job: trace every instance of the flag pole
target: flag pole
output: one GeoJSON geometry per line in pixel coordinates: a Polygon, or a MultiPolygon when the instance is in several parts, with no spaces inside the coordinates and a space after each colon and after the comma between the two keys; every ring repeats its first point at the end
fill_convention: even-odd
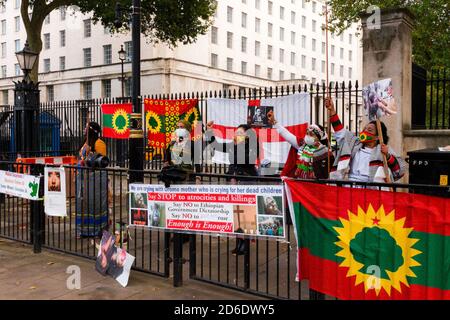
{"type": "MultiPolygon", "coordinates": [[[[326,86],[327,94],[326,98],[329,99],[330,97],[329,76],[329,53],[328,48],[329,50],[328,35],[328,4],[326,0],[325,3],[325,25],[326,47],[326,86]]],[[[328,179],[330,174],[331,168],[331,162],[330,164],[331,159],[330,155],[331,145],[331,124],[330,119],[331,115],[329,110],[327,108],[327,115],[328,119],[327,123],[328,149],[328,179]]]]}
{"type": "MultiPolygon", "coordinates": [[[[387,184],[388,183],[391,183],[391,181],[388,168],[386,154],[382,153],[383,157],[383,166],[386,179],[387,184]]],[[[384,142],[382,133],[381,122],[377,116],[376,123],[378,135],[378,139],[381,146],[382,144],[383,146],[384,142]]]]}

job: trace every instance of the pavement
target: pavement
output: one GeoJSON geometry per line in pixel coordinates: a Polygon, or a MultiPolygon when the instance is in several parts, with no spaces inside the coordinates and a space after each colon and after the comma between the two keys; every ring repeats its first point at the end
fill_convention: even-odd
{"type": "Polygon", "coordinates": [[[173,287],[172,278],[164,278],[132,270],[127,287],[123,287],[110,276],[103,276],[95,270],[95,261],[84,258],[43,249],[40,254],[34,254],[30,245],[3,239],[0,239],[0,300],[11,300],[104,300],[224,300],[254,300],[262,298],[241,292],[193,280],[185,279],[182,287],[173,287]],[[69,289],[67,283],[71,274],[67,272],[68,266],[79,266],[81,273],[81,284],[80,289],[69,289]]]}

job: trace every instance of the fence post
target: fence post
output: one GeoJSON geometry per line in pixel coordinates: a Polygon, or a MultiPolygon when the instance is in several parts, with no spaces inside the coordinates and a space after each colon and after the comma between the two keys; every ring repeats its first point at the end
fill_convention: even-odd
{"type": "MultiPolygon", "coordinates": [[[[43,177],[41,175],[39,185],[39,200],[31,201],[30,206],[30,221],[31,227],[30,229],[31,235],[30,239],[32,240],[33,248],[33,253],[40,253],[42,246],[44,238],[44,232],[45,221],[44,206],[42,198],[44,193],[43,186],[43,177]]],[[[31,172],[33,175],[40,176],[43,170],[42,166],[38,165],[31,168],[31,172]]]]}
{"type": "Polygon", "coordinates": [[[173,266],[173,283],[174,287],[178,287],[182,286],[183,278],[183,259],[182,255],[183,249],[183,243],[182,234],[178,233],[174,233],[173,238],[174,251],[173,266]]]}
{"type": "Polygon", "coordinates": [[[196,270],[196,236],[195,234],[191,234],[190,236],[189,247],[189,277],[191,278],[195,277],[197,273],[196,270]]]}
{"type": "Polygon", "coordinates": [[[164,231],[164,275],[167,279],[170,275],[170,264],[171,260],[170,255],[170,237],[171,233],[166,231],[164,231]]]}
{"type": "Polygon", "coordinates": [[[249,289],[250,285],[250,239],[246,238],[247,239],[244,239],[245,254],[244,255],[244,286],[245,290],[249,289]]]}

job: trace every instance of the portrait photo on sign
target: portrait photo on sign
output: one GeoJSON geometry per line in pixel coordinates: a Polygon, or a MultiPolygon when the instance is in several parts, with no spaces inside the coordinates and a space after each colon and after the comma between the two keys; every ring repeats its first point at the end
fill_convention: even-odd
{"type": "Polygon", "coordinates": [[[258,196],[257,198],[258,212],[259,215],[277,215],[281,216],[283,215],[282,208],[282,197],[280,196],[258,196]]]}
{"type": "Polygon", "coordinates": [[[101,238],[100,245],[96,248],[98,249],[98,253],[96,261],[96,270],[102,274],[105,275],[110,265],[111,258],[114,252],[113,248],[115,241],[115,237],[107,231],[104,231],[101,238]]]}
{"type": "Polygon", "coordinates": [[[258,219],[258,234],[260,235],[269,236],[284,237],[284,221],[282,217],[270,216],[259,216],[258,219]]]}
{"type": "Polygon", "coordinates": [[[249,106],[248,111],[248,121],[247,119],[248,124],[252,126],[253,127],[259,127],[270,128],[269,120],[271,116],[272,113],[273,115],[273,106],[249,106]]]}
{"type": "Polygon", "coordinates": [[[136,208],[147,209],[147,194],[145,193],[131,193],[130,207],[132,208],[136,208]]]}
{"type": "Polygon", "coordinates": [[[148,224],[148,214],[147,210],[141,209],[132,209],[130,210],[131,214],[131,222],[130,224],[134,225],[147,226],[148,224]]]}
{"type": "Polygon", "coordinates": [[[256,206],[233,205],[234,225],[234,233],[241,233],[253,235],[256,235],[257,231],[256,220],[256,206]]]}
{"type": "Polygon", "coordinates": [[[48,187],[47,187],[49,192],[61,192],[61,179],[60,172],[58,171],[49,171],[48,174],[48,187]]]}
{"type": "Polygon", "coordinates": [[[164,228],[165,226],[166,217],[165,210],[165,203],[155,202],[151,202],[149,203],[149,207],[148,216],[149,226],[155,227],[159,227],[164,228]]]}
{"type": "Polygon", "coordinates": [[[364,102],[364,106],[365,114],[369,122],[377,119],[381,119],[382,117],[397,114],[398,108],[394,97],[392,79],[384,79],[371,83],[367,86],[363,88],[362,93],[363,98],[364,102]]]}

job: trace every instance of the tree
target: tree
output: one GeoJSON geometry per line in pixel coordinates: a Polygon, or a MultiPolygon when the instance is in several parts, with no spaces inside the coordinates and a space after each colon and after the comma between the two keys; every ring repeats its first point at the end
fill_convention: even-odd
{"type": "MultiPolygon", "coordinates": [[[[150,41],[157,42],[161,41],[173,47],[180,43],[186,44],[194,42],[199,34],[205,34],[212,22],[212,17],[216,8],[216,0],[142,0],[141,7],[141,29],[143,34],[148,37],[150,41]]],[[[116,3],[119,2],[123,8],[131,8],[132,0],[21,0],[21,14],[30,48],[39,54],[42,49],[41,31],[45,19],[52,11],[64,6],[77,6],[82,13],[92,13],[94,23],[102,23],[105,27],[109,27],[112,32],[127,32],[130,28],[130,24],[126,24],[118,30],[114,24],[116,3]]],[[[31,73],[31,79],[37,82],[39,58],[31,73]]],[[[122,10],[122,21],[130,21],[131,16],[129,10],[122,10]]],[[[8,0],[0,0],[0,5],[4,5],[8,0]]]]}
{"type": "Polygon", "coordinates": [[[355,0],[351,1],[345,0],[329,0],[328,3],[331,8],[331,15],[329,28],[339,34],[350,26],[352,23],[359,22],[360,13],[366,12],[367,8],[373,5],[377,6],[381,9],[398,8],[409,8],[416,18],[416,25],[413,35],[413,61],[428,70],[437,67],[443,67],[450,68],[450,34],[450,4],[449,0],[355,0]]]}

